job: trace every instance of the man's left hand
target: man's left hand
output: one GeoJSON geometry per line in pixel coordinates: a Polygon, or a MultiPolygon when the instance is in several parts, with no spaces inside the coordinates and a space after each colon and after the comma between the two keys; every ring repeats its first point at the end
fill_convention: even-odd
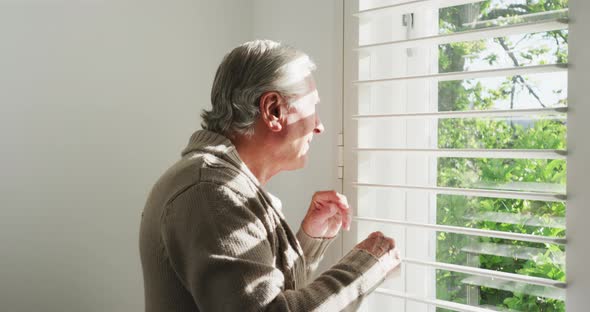
{"type": "Polygon", "coordinates": [[[335,191],[321,191],[314,194],[308,211],[301,225],[303,230],[307,234],[312,237],[319,238],[334,238],[342,226],[349,231],[351,219],[351,212],[345,196],[335,191]]]}

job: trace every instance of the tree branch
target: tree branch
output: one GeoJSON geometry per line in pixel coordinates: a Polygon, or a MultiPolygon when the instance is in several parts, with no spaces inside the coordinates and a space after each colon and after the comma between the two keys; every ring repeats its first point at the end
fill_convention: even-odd
{"type": "Polygon", "coordinates": [[[508,46],[505,41],[505,39],[504,37],[500,37],[499,36],[498,41],[502,47],[508,55],[513,62],[514,66],[515,66],[519,67],[520,65],[518,60],[514,54],[508,46]]]}
{"type": "Polygon", "coordinates": [[[526,87],[531,95],[538,101],[540,105],[544,108],[546,107],[541,100],[534,90],[532,88],[524,79],[521,75],[517,75],[518,79],[522,85],[523,84],[526,87]]]}
{"type": "Polygon", "coordinates": [[[556,34],[560,37],[561,37],[564,42],[567,43],[568,43],[568,41],[567,37],[565,37],[562,31],[556,31],[556,34]]]}
{"type": "Polygon", "coordinates": [[[516,87],[516,77],[515,75],[512,79],[511,95],[510,98],[510,109],[513,109],[514,105],[515,85],[516,87]]]}
{"type": "MultiPolygon", "coordinates": [[[[512,78],[513,85],[511,97],[511,110],[513,107],[514,85],[517,81],[527,88],[529,92],[539,103],[543,107],[547,107],[543,103],[540,98],[528,83],[524,79],[521,75],[517,75],[512,78]]],[[[513,62],[514,66],[519,67],[521,66],[518,60],[506,43],[505,38],[501,37],[497,39],[499,43],[508,55],[513,62]]]]}

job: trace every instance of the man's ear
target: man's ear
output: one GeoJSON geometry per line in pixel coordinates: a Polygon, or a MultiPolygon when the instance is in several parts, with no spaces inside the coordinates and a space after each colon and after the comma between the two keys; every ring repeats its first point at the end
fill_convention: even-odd
{"type": "Polygon", "coordinates": [[[284,114],[282,105],[283,101],[282,96],[278,92],[274,91],[264,92],[260,98],[259,105],[261,115],[261,119],[266,127],[273,132],[277,132],[281,131],[283,126],[284,114]]]}

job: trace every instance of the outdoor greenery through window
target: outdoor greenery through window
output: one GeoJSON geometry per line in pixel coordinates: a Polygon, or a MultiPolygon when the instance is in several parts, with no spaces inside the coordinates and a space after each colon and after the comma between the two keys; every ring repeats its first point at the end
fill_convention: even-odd
{"type": "MultiPolygon", "coordinates": [[[[443,224],[554,237],[565,237],[565,203],[561,201],[537,201],[533,200],[437,195],[437,224],[443,224]]],[[[439,82],[439,111],[511,109],[523,109],[567,106],[567,77],[565,72],[439,82]]],[[[565,246],[554,244],[543,244],[492,238],[475,238],[457,234],[438,232],[436,261],[474,266],[487,269],[565,281],[565,246]]],[[[440,119],[438,125],[438,148],[524,149],[566,149],[566,124],[565,113],[546,116],[522,116],[503,118],[440,119]]],[[[438,186],[468,188],[489,188],[539,192],[549,191],[565,193],[566,163],[565,159],[459,158],[438,158],[438,186]]],[[[567,63],[567,29],[439,45],[439,73],[503,67],[567,63]]],[[[564,292],[533,285],[520,285],[467,277],[463,274],[437,270],[437,299],[522,311],[565,311],[564,292]]],[[[487,21],[519,21],[518,17],[529,16],[540,18],[566,14],[567,2],[556,0],[539,0],[535,1],[486,1],[465,5],[439,9],[440,34],[467,30],[473,25],[485,25],[487,21]]]]}

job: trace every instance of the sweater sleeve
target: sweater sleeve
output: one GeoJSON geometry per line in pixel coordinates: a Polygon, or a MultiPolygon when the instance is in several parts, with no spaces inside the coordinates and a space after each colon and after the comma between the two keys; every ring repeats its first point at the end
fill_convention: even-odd
{"type": "Polygon", "coordinates": [[[327,249],[334,240],[336,238],[317,238],[309,236],[301,227],[296,235],[304,253],[306,262],[306,273],[307,281],[314,274],[327,249]]]}
{"type": "Polygon", "coordinates": [[[377,259],[363,250],[353,249],[335,265],[304,287],[294,290],[284,290],[284,277],[281,271],[274,266],[275,259],[268,239],[269,233],[261,221],[250,208],[256,204],[241,196],[224,186],[202,182],[184,191],[169,203],[162,217],[162,238],[170,262],[180,280],[192,296],[200,311],[338,311],[358,306],[361,298],[382,282],[386,274],[385,269],[377,259]]]}

